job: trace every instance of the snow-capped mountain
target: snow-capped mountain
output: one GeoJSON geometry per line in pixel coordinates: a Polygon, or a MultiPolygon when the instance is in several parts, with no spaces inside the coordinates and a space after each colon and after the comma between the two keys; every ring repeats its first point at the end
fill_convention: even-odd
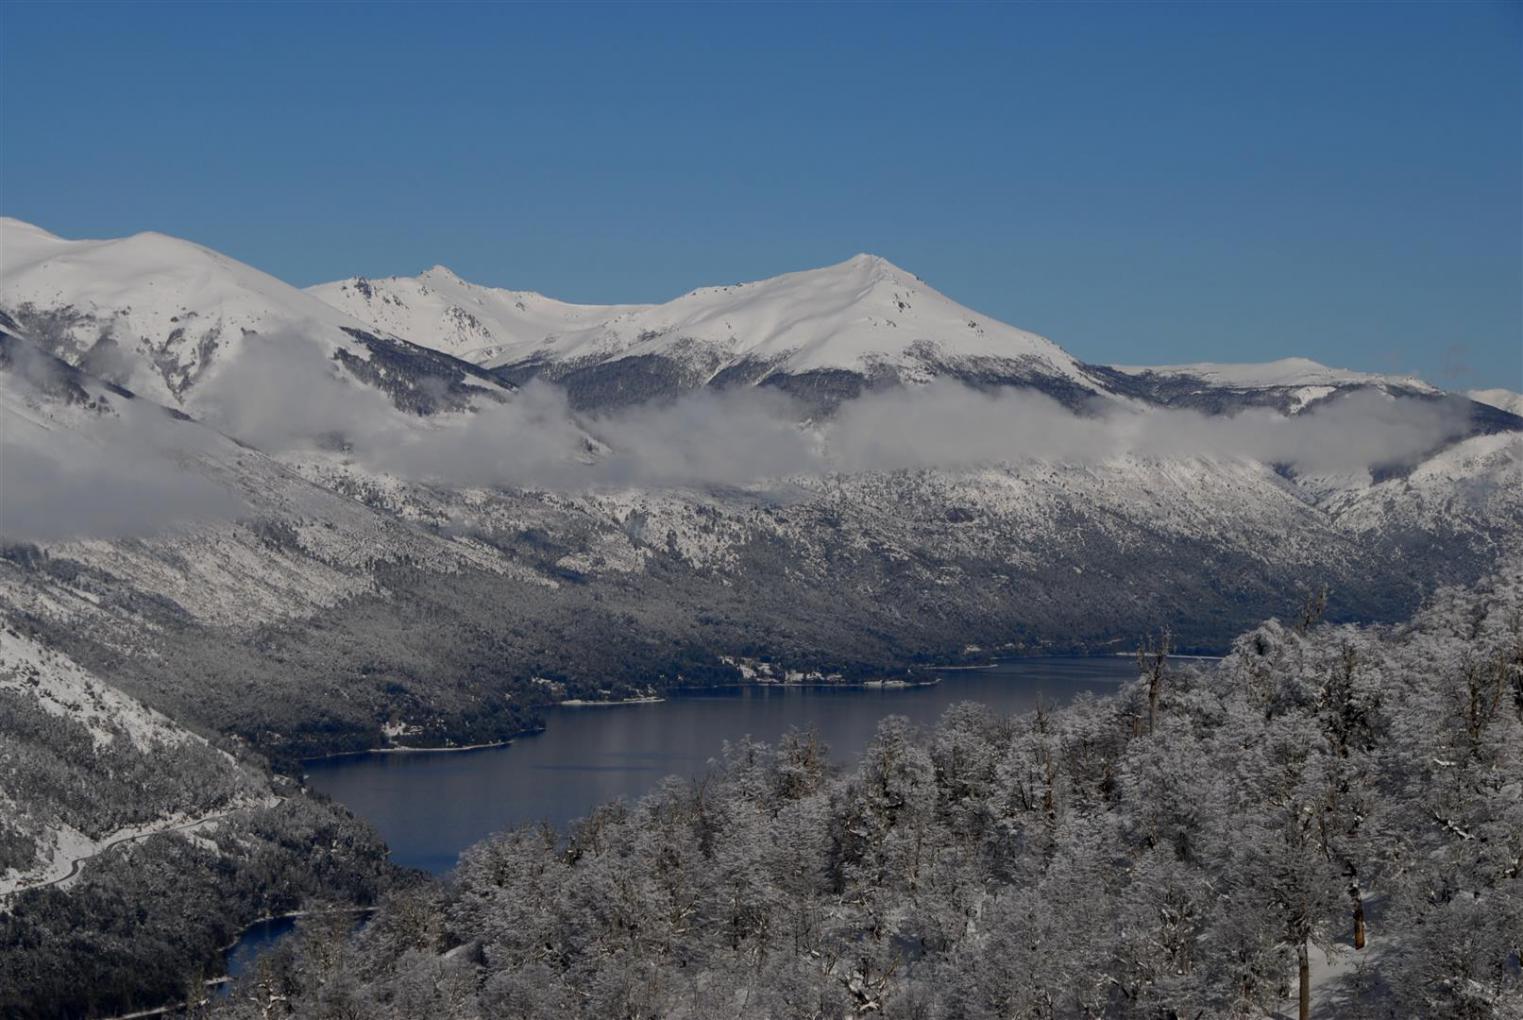
{"type": "Polygon", "coordinates": [[[1153,375],[1172,378],[1190,378],[1217,386],[1236,389],[1297,388],[1334,387],[1356,385],[1389,385],[1427,392],[1436,392],[1435,388],[1415,376],[1370,373],[1330,367],[1304,357],[1291,357],[1265,363],[1201,363],[1161,366],[1111,366],[1117,370],[1132,375],[1153,375]]]}
{"type": "Polygon", "coordinates": [[[1470,390],[1466,394],[1471,400],[1488,405],[1518,416],[1523,417],[1523,394],[1501,388],[1493,388],[1481,390],[1470,390]]]}
{"type": "Polygon", "coordinates": [[[242,386],[239,365],[282,341],[332,364],[346,382],[385,393],[399,409],[415,412],[461,409],[478,402],[505,400],[510,389],[475,366],[377,332],[313,296],[213,250],[159,233],[142,233],[115,240],[65,240],[24,222],[0,217],[0,323],[75,366],[165,404],[190,411],[205,410],[203,393],[242,386]]]}
{"type": "Polygon", "coordinates": [[[354,280],[312,288],[312,293],[374,326],[496,368],[502,377],[516,382],[539,376],[563,384],[577,406],[606,408],[703,387],[770,386],[825,408],[875,387],[952,377],[979,386],[1030,385],[1073,402],[1106,390],[1104,384],[1052,341],[988,318],[951,300],[908,272],[879,257],[862,254],[836,265],[750,283],[702,288],[660,305],[616,307],[566,305],[538,295],[474,287],[436,269],[414,279],[354,280]]]}
{"type": "MultiPolygon", "coordinates": [[[[1306,362],[1133,370],[1084,365],[1047,340],[982,317],[873,257],[742,286],[707,288],[655,307],[586,307],[473,286],[436,270],[414,280],[349,281],[304,293],[204,248],[151,234],[110,242],[70,242],[11,220],[0,225],[0,423],[6,443],[0,613],[150,705],[247,738],[275,756],[375,744],[398,718],[424,741],[497,738],[529,724],[550,675],[574,694],[735,678],[734,657],[763,655],[790,667],[871,676],[979,647],[1126,646],[1148,628],[1171,624],[1183,641],[1208,646],[1330,584],[1336,615],[1402,617],[1436,582],[1472,580],[1523,541],[1523,420],[1494,407],[1471,412],[1471,426],[1410,447],[1398,470],[1295,469],[1236,449],[1103,447],[1071,460],[1045,455],[803,473],[776,485],[650,482],[640,474],[600,475],[601,485],[520,483],[479,467],[514,453],[532,458],[554,429],[585,462],[612,455],[582,429],[617,432],[510,382],[537,376],[565,384],[574,405],[600,411],[693,389],[767,385],[837,414],[810,422],[861,426],[861,408],[902,410],[898,388],[950,377],[988,392],[1035,388],[1083,411],[1041,420],[1048,431],[1096,426],[1096,399],[1141,421],[1170,407],[1208,414],[1254,407],[1271,429],[1352,393],[1436,403],[1449,398],[1418,380],[1341,372],[1306,362]],[[269,442],[228,411],[247,405],[307,442],[269,442]],[[363,396],[358,417],[330,417],[309,406],[363,396]]],[[[719,416],[667,423],[678,437],[728,423],[719,416]]],[[[994,402],[929,386],[941,399],[994,402]]]]}
{"type": "MultiPolygon", "coordinates": [[[[809,410],[827,412],[866,392],[948,378],[985,391],[1013,388],[1035,389],[1073,407],[1104,400],[1226,414],[1257,407],[1292,415],[1360,390],[1436,400],[1443,392],[1416,377],[1331,368],[1304,357],[1260,364],[1196,364],[1157,366],[1084,365],[1052,341],[968,309],[883,258],[862,254],[836,265],[749,283],[701,288],[663,304],[626,306],[574,305],[535,293],[480,287],[438,266],[417,277],[355,278],[310,288],[308,292],[374,329],[475,362],[514,384],[541,377],[562,385],[576,408],[604,412],[697,389],[760,385],[790,394],[809,410]]],[[[1471,413],[1478,432],[1518,427],[1513,406],[1473,395],[1471,413]]]]}
{"type": "MultiPolygon", "coordinates": [[[[1053,342],[969,310],[883,259],[863,254],[833,266],[746,284],[702,288],[660,305],[573,305],[530,292],[481,288],[438,266],[415,278],[351,279],[302,291],[203,246],[152,232],[106,241],[69,241],[14,219],[0,220],[0,323],[65,361],[142,395],[214,421],[227,393],[259,386],[250,367],[280,344],[307,351],[306,375],[320,363],[351,388],[378,391],[409,416],[505,402],[514,385],[539,377],[562,385],[574,408],[603,412],[695,389],[761,386],[790,394],[808,409],[827,412],[863,393],[946,378],[984,390],[1031,387],[1075,408],[1102,399],[1228,413],[1256,405],[1292,414],[1359,389],[1435,398],[1440,392],[1416,378],[1336,370],[1300,358],[1260,365],[1113,367],[1082,364],[1053,342]]],[[[1478,432],[1517,426],[1509,411],[1482,400],[1472,408],[1478,432]]]]}
{"type": "Polygon", "coordinates": [[[481,286],[464,281],[445,266],[435,266],[416,277],[395,277],[371,280],[361,277],[310,287],[306,292],[369,326],[419,343],[478,364],[494,364],[521,351],[535,349],[547,338],[581,330],[618,316],[646,310],[649,306],[569,304],[531,291],[515,291],[481,286]]]}
{"type": "Polygon", "coordinates": [[[1271,405],[1287,413],[1297,413],[1337,393],[1372,387],[1388,393],[1435,396],[1441,391],[1414,376],[1369,373],[1330,367],[1301,356],[1264,363],[1219,364],[1206,363],[1160,366],[1110,366],[1108,377],[1115,388],[1170,406],[1225,402],[1235,398],[1242,403],[1271,405]]]}

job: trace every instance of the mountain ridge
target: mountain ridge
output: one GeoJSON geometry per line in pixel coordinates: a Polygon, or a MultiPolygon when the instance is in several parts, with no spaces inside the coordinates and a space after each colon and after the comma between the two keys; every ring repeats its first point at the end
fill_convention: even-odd
{"type": "Polygon", "coordinates": [[[353,316],[404,335],[444,337],[436,344],[493,369],[513,384],[544,376],[566,387],[579,407],[606,404],[611,394],[620,405],[697,388],[772,385],[827,407],[864,389],[860,382],[923,382],[941,375],[1050,380],[1049,387],[1073,396],[1096,393],[1103,389],[1075,358],[1047,339],[983,317],[929,287],[917,277],[882,258],[864,253],[833,265],[741,284],[700,287],[660,305],[575,306],[530,293],[476,287],[451,274],[442,289],[434,270],[413,278],[341,281],[308,290],[353,316]],[[433,321],[400,311],[421,297],[434,298],[433,321]],[[457,299],[440,309],[438,297],[447,293],[457,299]],[[625,378],[609,380],[609,369],[625,378]],[[517,314],[503,310],[509,300],[517,314]]]}
{"type": "Polygon", "coordinates": [[[382,333],[268,274],[195,243],[149,231],[118,239],[70,241],[9,217],[0,221],[0,308],[17,331],[70,364],[170,406],[201,413],[212,409],[207,389],[237,387],[238,363],[267,352],[274,336],[340,365],[342,378],[357,387],[383,390],[398,406],[461,408],[477,401],[501,401],[512,389],[476,366],[382,333]],[[410,381],[387,371],[388,363],[409,362],[410,381]]]}
{"type": "MultiPolygon", "coordinates": [[[[865,392],[948,377],[978,389],[1031,387],[1075,408],[1097,398],[1171,405],[1270,406],[1293,414],[1334,391],[1370,387],[1392,392],[1435,395],[1441,391],[1417,377],[1337,369],[1300,357],[1259,364],[1090,365],[1046,338],[1002,323],[959,304],[887,260],[864,252],[833,265],[740,284],[700,287],[663,304],[577,305],[536,293],[479,286],[439,264],[414,277],[351,278],[300,290],[204,246],[151,231],[116,239],[72,241],[20,220],[0,217],[0,308],[66,360],[174,406],[194,407],[196,386],[216,377],[254,334],[287,333],[318,341],[327,355],[347,351],[346,367],[362,371],[376,349],[415,360],[418,347],[456,361],[435,364],[458,393],[467,374],[495,400],[530,379],[544,378],[564,386],[579,409],[600,410],[703,388],[770,387],[826,412],[865,392]],[[1193,385],[1213,390],[1212,401],[1191,400],[1193,385]]],[[[1514,406],[1496,397],[1476,402],[1514,415],[1514,406]]],[[[453,410],[471,402],[465,398],[444,402],[453,410]]]]}
{"type": "Polygon", "coordinates": [[[1300,356],[1259,364],[1095,365],[1082,363],[1054,342],[963,307],[884,258],[864,253],[833,265],[740,284],[700,287],[663,304],[623,306],[571,305],[533,293],[478,287],[447,271],[454,303],[439,290],[431,313],[397,311],[442,268],[412,277],[340,281],[308,289],[354,317],[487,366],[515,385],[543,377],[565,386],[577,406],[591,411],[668,397],[695,389],[756,385],[776,387],[827,413],[846,400],[881,387],[952,378],[979,389],[1014,386],[1038,389],[1075,408],[1094,398],[1227,410],[1262,405],[1293,414],[1336,392],[1372,387],[1390,393],[1436,395],[1441,391],[1415,376],[1337,369],[1300,356]],[[555,313],[535,324],[523,313],[505,324],[477,311],[494,295],[520,303],[541,303],[555,313]],[[921,296],[939,312],[928,325],[914,310],[921,296]],[[1210,388],[1215,398],[1200,400],[1197,388],[1210,388]],[[886,285],[886,294],[873,295],[873,284],[886,285]],[[755,308],[773,294],[773,307],[755,308]],[[828,295],[820,312],[810,307],[828,295]]]}
{"type": "MultiPolygon", "coordinates": [[[[1254,377],[1251,393],[1188,372],[1137,376],[1028,345],[1033,361],[983,362],[915,351],[877,377],[850,344],[837,349],[857,370],[804,360],[724,383],[737,364],[706,361],[746,322],[779,347],[746,347],[771,357],[886,303],[908,323],[912,312],[985,343],[956,306],[890,265],[865,257],[838,264],[819,302],[782,314],[800,279],[691,292],[671,321],[690,324],[640,342],[659,349],[568,368],[606,442],[596,447],[553,391],[512,389],[513,380],[332,308],[307,335],[279,340],[292,290],[272,280],[241,306],[271,317],[237,340],[276,359],[278,371],[254,372],[242,356],[217,365],[237,387],[210,373],[174,394],[152,361],[165,319],[180,313],[193,273],[158,274],[154,261],[123,265],[121,248],[97,267],[66,258],[53,286],[36,286],[35,259],[0,282],[0,408],[7,444],[5,492],[33,496],[45,531],[0,541],[0,612],[149,705],[243,739],[282,763],[304,754],[378,746],[398,719],[427,743],[497,740],[535,726],[547,676],[578,698],[737,680],[732,662],[765,657],[799,672],[867,678],[962,656],[967,645],[1011,651],[1123,648],[1152,627],[1171,625],[1183,645],[1206,650],[1267,614],[1293,612],[1309,593],[1331,584],[1345,619],[1403,617],[1437,582],[1473,580],[1523,540],[1523,422],[1503,412],[1417,454],[1401,471],[1350,470],[1334,462],[1306,475],[1269,457],[1193,441],[1253,409],[1237,428],[1273,429],[1329,408],[1352,420],[1409,399],[1420,411],[1445,399],[1396,380],[1352,380],[1303,400],[1303,376],[1254,377]],[[577,473],[638,433],[659,453],[687,437],[750,444],[827,427],[856,427],[869,443],[938,424],[908,413],[917,394],[984,412],[983,430],[1079,431],[1109,428],[1090,403],[1099,396],[1130,412],[1080,456],[985,457],[974,462],[866,461],[851,470],[810,470],[776,487],[667,475],[577,473]],[[548,428],[566,428],[576,459],[558,484],[481,473],[480,463],[538,442],[548,428]],[[822,425],[744,417],[747,404],[718,401],[744,384],[832,398],[840,416],[822,425]],[[135,357],[149,384],[142,393],[102,372],[91,352],[107,338],[135,357]],[[235,495],[181,521],[161,519],[184,495],[187,474],[235,495]],[[239,397],[288,430],[270,442],[217,416],[239,397]],[[100,511],[136,505],[147,527],[90,530],[100,511]],[[309,412],[358,393],[365,401],[354,423],[309,412]],[[1153,419],[1166,426],[1159,446],[1116,444],[1153,419]],[[410,460],[369,456],[377,437],[400,445],[410,460]],[[1035,389],[1078,410],[1002,397],[1035,389]],[[920,386],[922,380],[963,383],[983,392],[920,386]],[[658,397],[695,392],[703,399],[674,406],[658,397]]],[[[204,254],[190,254],[214,300],[230,286],[204,254]]],[[[872,343],[905,327],[870,323],[855,335],[872,343]]],[[[622,311],[624,331],[650,322],[653,308],[622,311]]],[[[957,418],[939,449],[964,443],[957,418]]],[[[456,285],[435,272],[431,292],[456,285]]]]}

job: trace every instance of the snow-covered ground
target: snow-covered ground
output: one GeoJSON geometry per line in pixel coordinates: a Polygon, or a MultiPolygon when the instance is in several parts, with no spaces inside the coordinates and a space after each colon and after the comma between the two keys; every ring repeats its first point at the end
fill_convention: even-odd
{"type": "MultiPolygon", "coordinates": [[[[67,240],[14,218],[0,218],[0,307],[65,360],[160,403],[202,414],[219,410],[217,403],[238,392],[250,376],[249,356],[267,355],[275,344],[316,357],[319,366],[340,351],[353,365],[371,361],[371,348],[345,330],[366,330],[371,327],[312,295],[220,253],[191,242],[152,232],[105,240],[67,240]]],[[[478,379],[474,385],[499,396],[506,391],[478,379]]],[[[362,386],[356,378],[340,376],[349,386],[362,386]]]]}
{"type": "Polygon", "coordinates": [[[97,745],[108,743],[124,732],[140,750],[151,751],[158,745],[204,740],[174,723],[164,714],[146,706],[92,676],[65,655],[5,625],[0,625],[0,689],[31,696],[44,711],[85,725],[97,745]]]}
{"type": "Polygon", "coordinates": [[[711,377],[730,365],[753,361],[790,374],[835,368],[868,374],[889,367],[909,379],[922,372],[928,355],[949,359],[980,358],[1023,363],[1028,369],[1090,387],[1100,386],[1067,352],[1045,338],[1001,323],[952,301],[910,273],[877,256],[861,254],[839,264],[748,283],[700,288],[666,303],[648,306],[576,306],[531,293],[476,287],[437,267],[419,277],[323,284],[309,291],[352,315],[411,340],[488,364],[509,364],[532,359],[571,364],[655,354],[698,365],[711,377]]]}
{"type": "Polygon", "coordinates": [[[48,858],[30,869],[0,873],[0,910],[4,909],[5,900],[19,892],[46,886],[68,887],[78,876],[83,865],[92,858],[118,846],[142,840],[161,833],[176,832],[190,834],[210,828],[241,811],[253,808],[274,806],[281,798],[271,794],[261,798],[250,799],[229,808],[201,816],[170,815],[152,822],[122,828],[99,839],[92,839],[68,825],[60,825],[50,831],[43,840],[48,850],[48,858]]]}
{"type": "Polygon", "coordinates": [[[1503,388],[1469,390],[1466,395],[1477,402],[1489,405],[1516,415],[1523,416],[1523,394],[1503,388]]]}
{"type": "MultiPolygon", "coordinates": [[[[60,652],[6,624],[0,626],[0,691],[31,700],[45,712],[83,727],[100,749],[125,736],[138,753],[149,758],[186,743],[209,747],[205,739],[100,679],[60,652]]],[[[30,867],[0,872],[0,905],[6,896],[25,889],[46,885],[65,885],[74,878],[85,861],[113,847],[166,831],[198,831],[240,810],[274,804],[278,799],[263,781],[244,776],[244,793],[214,811],[197,814],[173,810],[149,821],[123,827],[94,838],[58,818],[39,817],[28,805],[10,800],[25,797],[26,790],[0,790],[0,803],[14,820],[23,820],[27,829],[38,827],[39,860],[30,867]]],[[[241,770],[237,762],[224,751],[212,750],[209,759],[231,774],[241,770]]]]}
{"type": "Polygon", "coordinates": [[[581,305],[564,302],[530,291],[515,291],[482,286],[464,281],[446,267],[436,266],[415,277],[393,277],[370,280],[358,277],[308,288],[307,292],[358,320],[401,337],[477,363],[493,362],[509,356],[507,352],[533,348],[546,338],[580,330],[609,319],[646,310],[651,306],[621,305],[581,305]]]}
{"type": "Polygon", "coordinates": [[[1432,392],[1436,389],[1416,376],[1371,373],[1331,367],[1304,357],[1291,357],[1264,363],[1201,363],[1149,366],[1134,365],[1114,366],[1117,370],[1131,374],[1149,373],[1162,376],[1192,377],[1215,385],[1233,388],[1277,388],[1332,387],[1354,384],[1391,384],[1432,392]]]}

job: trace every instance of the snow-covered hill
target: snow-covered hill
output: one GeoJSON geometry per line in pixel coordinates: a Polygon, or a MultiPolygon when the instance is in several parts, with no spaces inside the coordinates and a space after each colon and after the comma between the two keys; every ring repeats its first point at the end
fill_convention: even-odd
{"type": "Polygon", "coordinates": [[[1071,355],[1047,339],[988,318],[949,299],[913,275],[879,257],[862,254],[836,265],[733,286],[704,287],[660,305],[617,307],[567,305],[533,294],[474,287],[437,268],[415,279],[340,282],[311,289],[313,293],[374,326],[498,368],[506,379],[521,380],[538,374],[564,384],[580,406],[604,408],[705,386],[768,385],[827,406],[874,386],[951,377],[978,384],[1033,385],[1075,399],[1104,389],[1071,355]]]}
{"type": "MultiPolygon", "coordinates": [[[[1250,408],[1266,408],[1291,416],[1356,393],[1367,392],[1430,400],[1446,397],[1439,389],[1414,376],[1369,373],[1330,367],[1306,358],[1296,357],[1255,364],[1204,363],[1161,366],[1097,366],[1093,370],[1105,379],[1111,390],[1155,406],[1191,409],[1211,414],[1234,413],[1250,408]]],[[[1493,408],[1475,405],[1469,409],[1478,432],[1509,426],[1507,419],[1495,416],[1493,408]]]]}
{"type": "Polygon", "coordinates": [[[645,310],[650,306],[578,305],[559,301],[531,291],[514,291],[480,286],[464,281],[445,266],[436,266],[415,277],[395,277],[371,280],[358,277],[308,288],[308,293],[371,327],[479,364],[493,364],[524,350],[535,349],[547,338],[581,330],[615,317],[645,310]]]}
{"type": "Polygon", "coordinates": [[[200,245],[152,232],[111,240],[64,240],[26,222],[0,217],[0,326],[21,334],[68,363],[162,403],[196,413],[217,411],[211,392],[239,391],[245,386],[242,364],[259,358],[278,342],[333,364],[347,383],[385,393],[401,410],[426,412],[506,399],[508,389],[470,364],[404,343],[275,278],[200,245]]]}
{"type": "Polygon", "coordinates": [[[0,703],[6,711],[9,767],[0,774],[0,913],[15,892],[41,885],[65,885],[77,874],[80,864],[111,846],[170,829],[186,829],[272,799],[269,783],[199,736],[87,671],[65,655],[6,623],[0,623],[0,703]],[[79,780],[98,780],[97,767],[115,783],[131,788],[132,803],[113,801],[104,791],[78,787],[79,780]],[[141,780],[154,775],[152,789],[141,780]]]}
{"type": "Polygon", "coordinates": [[[657,307],[624,312],[601,324],[506,354],[502,361],[541,358],[567,362],[651,354],[680,355],[696,346],[730,367],[751,360],[791,374],[842,369],[867,374],[890,370],[913,376],[934,360],[986,359],[1027,364],[1033,371],[1086,383],[1087,378],[1072,357],[1050,341],[987,318],[947,298],[911,274],[881,258],[863,253],[839,264],[747,284],[702,288],[657,307]]]}
{"type": "Polygon", "coordinates": [[[1434,393],[1434,388],[1417,377],[1363,372],[1330,367],[1304,357],[1291,357],[1265,363],[1201,363],[1161,366],[1112,366],[1120,371],[1133,375],[1154,375],[1178,378],[1186,377],[1217,386],[1240,389],[1326,387],[1357,385],[1391,385],[1434,393]]]}
{"type": "Polygon", "coordinates": [[[1467,396],[1474,401],[1491,406],[1518,416],[1523,417],[1523,394],[1501,388],[1480,390],[1471,390],[1467,392],[1467,396]]]}
{"type": "MultiPolygon", "coordinates": [[[[511,384],[543,377],[564,386],[575,408],[601,413],[702,388],[767,387],[788,393],[811,411],[830,412],[862,393],[949,378],[986,392],[1007,388],[1034,389],[1076,408],[1097,400],[1223,413],[1263,407],[1291,415],[1362,390],[1426,399],[1441,397],[1441,391],[1417,377],[1337,369],[1300,357],[1259,364],[1206,363],[1162,366],[1084,365],[1053,342],[964,307],[888,261],[864,253],[837,265],[744,284],[700,288],[667,303],[637,306],[572,305],[531,292],[492,289],[468,283],[439,266],[415,278],[351,279],[308,289],[335,308],[380,330],[488,367],[511,384]]],[[[1523,426],[1510,402],[1470,395],[1476,432],[1523,426]]]]}

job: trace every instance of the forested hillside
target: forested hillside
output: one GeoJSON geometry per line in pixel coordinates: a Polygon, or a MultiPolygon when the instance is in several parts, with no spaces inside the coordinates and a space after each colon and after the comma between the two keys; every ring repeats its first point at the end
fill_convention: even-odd
{"type": "Polygon", "coordinates": [[[809,734],[791,734],[776,746],[736,745],[702,782],[667,784],[638,804],[610,803],[566,834],[534,829],[505,833],[470,850],[450,882],[393,897],[357,938],[343,926],[317,926],[272,956],[213,1013],[221,1017],[1001,1017],[1232,1017],[1279,1013],[1347,1017],[1507,1017],[1523,1012],[1523,574],[1517,568],[1472,590],[1443,589],[1406,625],[1367,629],[1323,623],[1315,600],[1298,620],[1271,621],[1240,637],[1224,660],[1196,667],[1169,660],[1160,646],[1140,658],[1140,680],[1116,696],[1012,719],[961,704],[927,734],[891,717],[858,763],[838,772],[809,734]]]}
{"type": "Polygon", "coordinates": [[[18,628],[0,627],[0,1015],[8,1019],[110,1016],[179,1000],[205,976],[222,973],[223,949],[255,918],[324,904],[368,904],[397,876],[376,833],[344,810],[309,797],[292,781],[277,776],[235,742],[217,736],[215,743],[137,701],[18,628]]]}

